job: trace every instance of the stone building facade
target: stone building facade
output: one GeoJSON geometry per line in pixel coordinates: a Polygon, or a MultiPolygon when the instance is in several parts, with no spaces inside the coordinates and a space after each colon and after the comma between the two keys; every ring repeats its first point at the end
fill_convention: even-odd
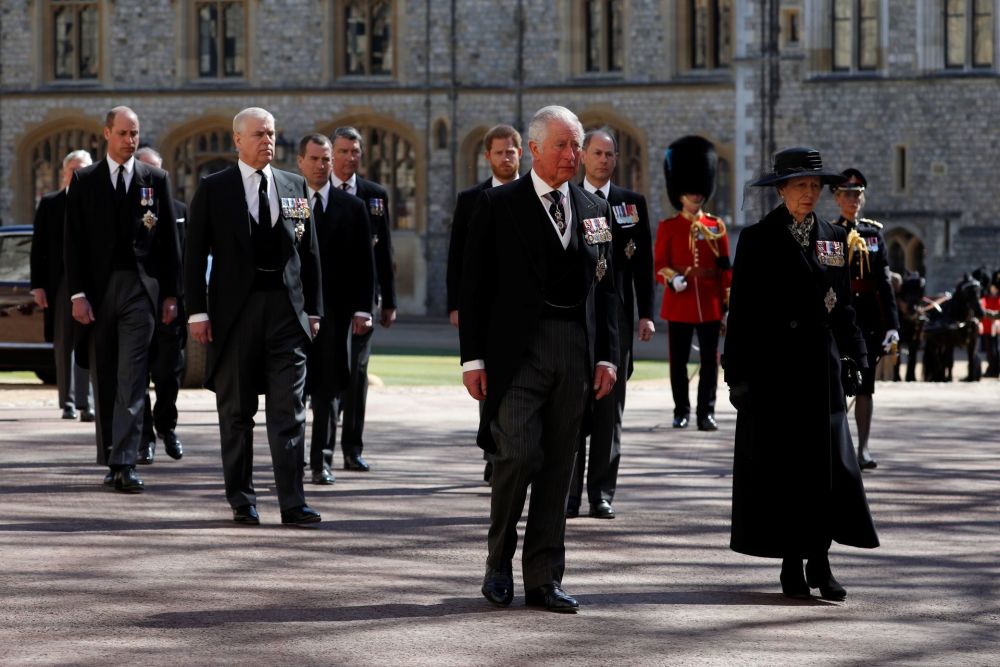
{"type": "Polygon", "coordinates": [[[455,193],[485,176],[480,143],[485,130],[500,121],[523,128],[536,108],[557,102],[575,110],[587,127],[607,125],[617,132],[622,152],[617,182],[646,193],[656,220],[671,214],[662,176],[663,149],[682,134],[699,133],[715,142],[722,158],[719,190],[712,208],[727,218],[736,233],[774,203],[769,193],[745,192],[744,184],[766,167],[773,149],[804,144],[817,147],[831,166],[861,168],[871,184],[866,215],[883,220],[896,268],[924,271],[933,290],[952,286],[963,268],[1000,266],[1000,224],[993,208],[1000,191],[1000,82],[996,46],[1000,14],[993,0],[508,0],[143,0],[0,0],[0,218],[5,224],[29,222],[37,196],[55,187],[58,164],[69,150],[82,147],[102,156],[101,124],[109,107],[131,105],[141,118],[142,140],[160,150],[180,196],[189,200],[199,177],[232,161],[231,118],[244,106],[262,106],[275,113],[279,134],[279,166],[295,170],[294,149],[300,136],[350,123],[366,134],[364,170],[390,187],[401,311],[410,314],[444,314],[444,268],[455,193]]]}

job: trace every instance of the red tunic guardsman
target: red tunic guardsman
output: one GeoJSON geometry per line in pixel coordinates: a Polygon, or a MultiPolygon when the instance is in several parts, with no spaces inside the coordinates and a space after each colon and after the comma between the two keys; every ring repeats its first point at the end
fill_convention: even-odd
{"type": "Polygon", "coordinates": [[[653,265],[659,281],[667,286],[660,315],[668,322],[671,385],[674,401],[673,428],[684,428],[689,424],[690,408],[687,367],[693,335],[697,333],[700,352],[700,368],[696,414],[699,430],[717,430],[714,412],[718,373],[718,343],[728,299],[732,271],[726,227],[721,218],[703,212],[704,203],[714,194],[718,158],[712,143],[699,136],[688,136],[675,141],[668,149],[664,163],[668,197],[680,214],[660,222],[656,237],[653,265]]]}

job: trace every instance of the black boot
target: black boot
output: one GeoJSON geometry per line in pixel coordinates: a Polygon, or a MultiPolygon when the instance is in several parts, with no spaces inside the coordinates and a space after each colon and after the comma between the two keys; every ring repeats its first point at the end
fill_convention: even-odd
{"type": "Polygon", "coordinates": [[[828,554],[824,553],[822,555],[809,558],[806,567],[806,579],[810,588],[818,588],[822,599],[834,601],[843,601],[847,595],[846,589],[834,578],[829,563],[828,554]]]}
{"type": "Polygon", "coordinates": [[[811,597],[809,587],[803,574],[802,560],[798,558],[784,558],[782,562],[782,568],[780,578],[783,594],[789,597],[797,599],[808,599],[811,597]]]}

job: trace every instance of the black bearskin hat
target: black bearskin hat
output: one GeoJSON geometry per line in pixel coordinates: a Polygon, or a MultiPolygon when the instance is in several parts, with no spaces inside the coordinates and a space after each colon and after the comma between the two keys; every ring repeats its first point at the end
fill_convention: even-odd
{"type": "Polygon", "coordinates": [[[715,189],[718,158],[714,145],[708,140],[696,135],[690,135],[681,138],[671,144],[667,149],[664,160],[664,172],[668,196],[672,205],[678,210],[684,208],[679,198],[685,194],[700,194],[707,200],[713,196],[715,189]]]}

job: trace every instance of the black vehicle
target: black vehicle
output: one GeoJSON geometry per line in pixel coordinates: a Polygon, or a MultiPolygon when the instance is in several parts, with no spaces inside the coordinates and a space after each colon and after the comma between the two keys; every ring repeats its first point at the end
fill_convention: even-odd
{"type": "Polygon", "coordinates": [[[0,227],[0,371],[34,371],[45,384],[55,384],[55,362],[52,342],[44,339],[43,310],[36,305],[30,291],[30,257],[33,227],[26,225],[0,227]]]}

